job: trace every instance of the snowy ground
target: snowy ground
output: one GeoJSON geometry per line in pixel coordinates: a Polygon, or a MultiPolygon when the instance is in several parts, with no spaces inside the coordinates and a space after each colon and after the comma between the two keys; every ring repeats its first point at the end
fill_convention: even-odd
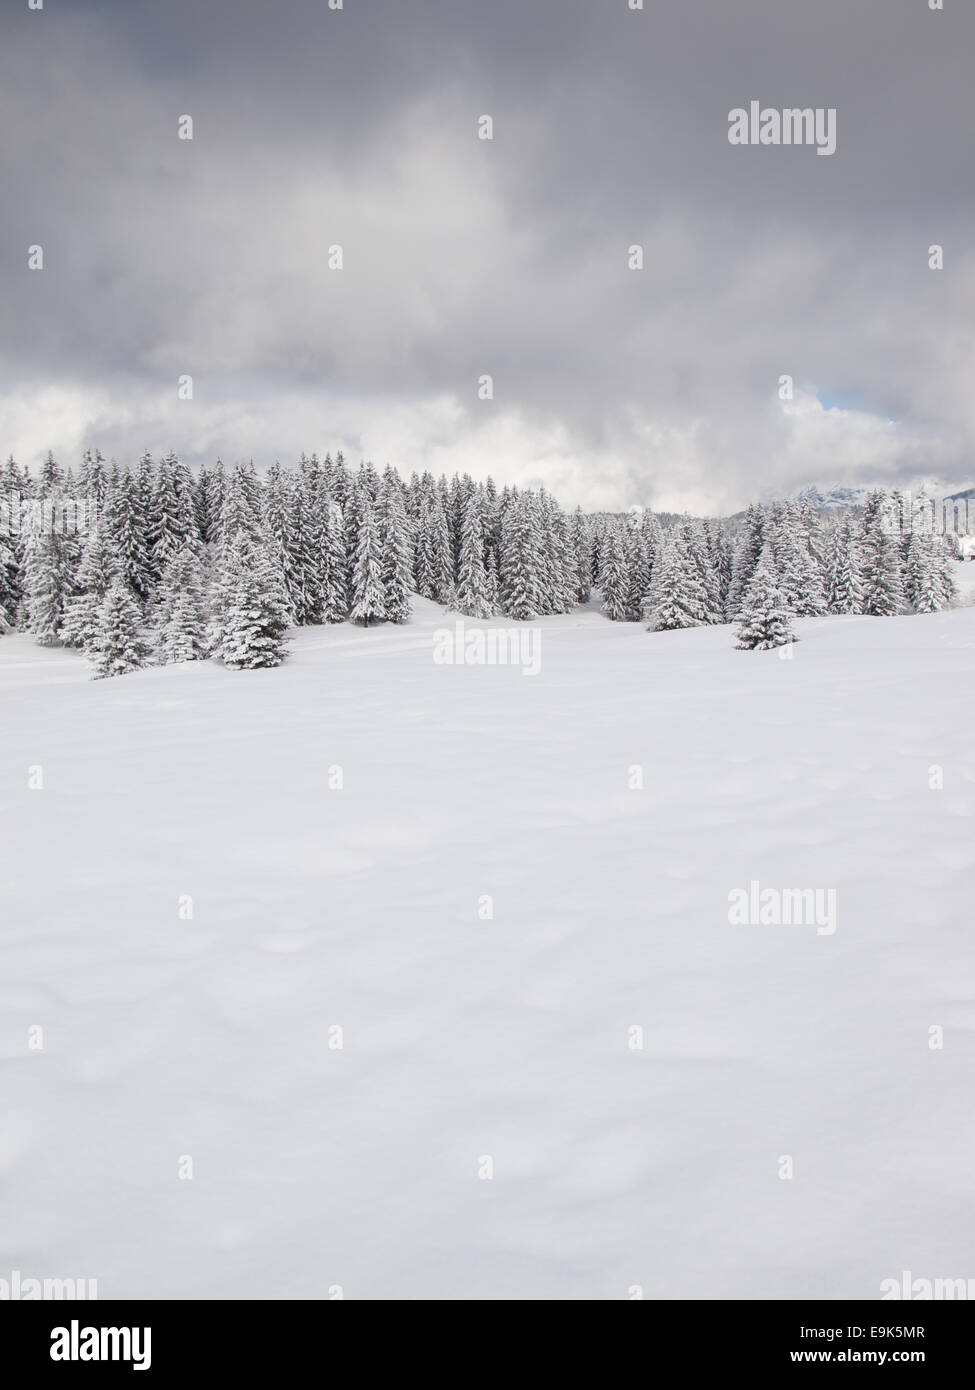
{"type": "Polygon", "coordinates": [[[339,1284],[347,1298],[625,1298],[635,1284],[649,1297],[878,1297],[884,1277],[975,1277],[975,1216],[970,1199],[975,1053],[975,761],[970,724],[975,675],[975,607],[923,618],[806,620],[792,658],[735,652],[730,628],[655,635],[587,613],[543,622],[542,672],[433,664],[432,629],[454,621],[422,602],[409,628],[303,630],[283,670],[234,674],[209,663],[89,683],[82,660],[11,635],[0,640],[0,799],[4,910],[0,930],[0,1275],[98,1278],[99,1297],[322,1297],[339,1284]],[[755,879],[764,886],[836,888],[837,928],[729,925],[728,892],[755,879]],[[629,768],[644,766],[644,790],[628,789],[629,768]],[[494,920],[478,917],[481,894],[494,898],[494,920]],[[928,1047],[931,1026],[944,1027],[944,1050],[928,1047]],[[930,790],[931,765],[943,766],[944,790],[930,790]],[[43,790],[28,789],[29,767],[41,765],[43,790]],[[180,895],[192,895],[193,920],[179,918],[180,895]],[[794,1159],[793,1180],[778,1177],[782,1155],[794,1159]]]}

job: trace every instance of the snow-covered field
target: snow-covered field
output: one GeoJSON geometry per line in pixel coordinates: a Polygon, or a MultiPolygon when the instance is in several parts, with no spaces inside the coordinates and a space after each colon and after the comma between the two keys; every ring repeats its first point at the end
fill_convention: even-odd
{"type": "Polygon", "coordinates": [[[975,1277],[975,1217],[968,1197],[975,1140],[975,758],[970,724],[975,678],[975,607],[924,617],[807,619],[793,654],[735,652],[730,627],[653,635],[589,612],[542,621],[541,671],[433,663],[432,631],[456,621],[420,600],[410,627],[303,629],[284,669],[233,673],[207,662],[89,683],[82,659],[11,635],[0,640],[2,916],[0,927],[0,1275],[97,1278],[99,1297],[324,1297],[337,1285],[347,1298],[627,1298],[638,1285],[646,1297],[877,1298],[885,1277],[975,1277]],[[836,889],[836,929],[729,924],[729,891],[750,884],[836,889]]]}

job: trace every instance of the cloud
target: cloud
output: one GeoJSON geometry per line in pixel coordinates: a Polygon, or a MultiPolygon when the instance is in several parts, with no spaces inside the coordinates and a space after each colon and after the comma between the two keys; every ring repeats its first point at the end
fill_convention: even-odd
{"type": "Polygon", "coordinates": [[[32,463],[50,446],[67,462],[88,444],[125,458],[170,446],[192,461],[253,457],[259,465],[325,447],[396,463],[548,485],[567,503],[622,508],[634,503],[715,511],[811,481],[937,474],[967,482],[973,439],[971,303],[975,284],[965,113],[969,105],[965,47],[975,36],[972,11],[934,14],[909,4],[724,0],[636,12],[574,0],[525,0],[462,7],[439,0],[349,0],[341,13],[298,0],[134,7],[105,1],[21,15],[0,55],[0,118],[3,122],[0,295],[15,330],[1,346],[0,448],[32,463]],[[727,144],[727,112],[755,97],[770,105],[836,106],[838,147],[828,160],[805,148],[740,149],[727,144]],[[836,398],[885,403],[897,421],[813,402],[825,385],[836,398]],[[780,374],[793,375],[801,395],[790,413],[774,394],[780,374]],[[476,139],[476,118],[488,112],[496,123],[493,143],[476,139]],[[927,270],[927,246],[945,244],[945,271],[927,270]],[[26,247],[44,244],[45,270],[26,270],[26,247]],[[193,375],[194,401],[176,400],[177,377],[193,375]],[[194,116],[194,141],[175,138],[182,113],[194,116]],[[477,399],[480,374],[495,378],[494,400],[477,399]],[[644,270],[627,269],[630,245],[643,247],[644,270]],[[328,269],[329,247],[343,247],[344,269],[328,269]]]}

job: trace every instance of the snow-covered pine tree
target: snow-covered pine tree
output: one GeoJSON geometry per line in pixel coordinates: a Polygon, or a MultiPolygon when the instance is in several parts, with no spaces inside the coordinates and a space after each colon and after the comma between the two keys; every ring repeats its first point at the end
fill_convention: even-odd
{"type": "Polygon", "coordinates": [[[337,500],[326,499],[324,505],[319,563],[321,606],[321,621],[329,624],[345,621],[348,615],[348,577],[349,565],[345,545],[345,529],[342,511],[337,500]]]}
{"type": "MultiPolygon", "coordinates": [[[[66,601],[75,593],[73,575],[75,559],[71,543],[60,527],[52,522],[52,510],[39,504],[28,510],[24,554],[24,586],[28,629],[40,646],[54,646],[60,643],[60,630],[64,622],[66,601]]],[[[54,511],[61,500],[59,494],[53,493],[46,499],[54,504],[54,511]]]]}
{"type": "Polygon", "coordinates": [[[603,541],[600,586],[602,598],[601,611],[612,621],[628,621],[630,605],[630,583],[627,565],[625,539],[619,526],[615,525],[606,535],[603,541]]]}
{"type": "Polygon", "coordinates": [[[706,547],[717,587],[719,615],[715,620],[720,623],[726,620],[727,604],[732,575],[733,555],[727,535],[720,524],[706,517],[702,524],[706,547]]]}
{"type": "Polygon", "coordinates": [[[214,594],[214,610],[210,632],[210,650],[227,666],[237,669],[255,669],[280,666],[287,653],[286,638],[290,617],[287,591],[281,574],[264,544],[242,528],[232,536],[224,534],[214,594]]]}
{"type": "Polygon", "coordinates": [[[768,515],[767,535],[772,545],[781,594],[786,605],[796,616],[815,616],[825,611],[826,605],[820,570],[809,548],[808,538],[798,507],[791,502],[773,504],[768,515]]]}
{"type": "Polygon", "coordinates": [[[767,650],[797,641],[793,628],[791,612],[781,590],[773,549],[770,542],[764,547],[757,566],[741,600],[737,622],[738,650],[767,650]]]}
{"type": "Polygon", "coordinates": [[[767,521],[763,508],[750,503],[744,519],[742,533],[734,552],[731,576],[726,603],[726,617],[730,620],[736,616],[738,605],[756,567],[766,539],[765,533],[767,521]]]}
{"type": "Polygon", "coordinates": [[[829,613],[842,614],[862,614],[863,597],[861,575],[861,551],[859,537],[852,523],[847,521],[835,530],[828,549],[827,562],[828,570],[827,593],[827,605],[829,613]]]}
{"type": "Polygon", "coordinates": [[[161,665],[204,659],[209,652],[206,592],[198,547],[189,542],[170,557],[161,579],[154,614],[154,635],[156,654],[161,665]]]}
{"type": "Polygon", "coordinates": [[[386,616],[382,557],[375,511],[368,495],[364,493],[361,497],[357,546],[352,573],[350,617],[353,622],[364,626],[383,621],[386,616]]]}
{"type": "Polygon", "coordinates": [[[667,538],[658,554],[653,573],[646,611],[647,626],[650,631],[677,630],[705,624],[709,617],[708,596],[694,562],[679,531],[674,531],[667,538]]]}
{"type": "Polygon", "coordinates": [[[576,602],[583,604],[590,602],[592,586],[592,538],[589,523],[580,505],[573,514],[570,526],[570,544],[571,550],[570,571],[574,579],[576,602]]]}
{"type": "Polygon", "coordinates": [[[52,454],[49,450],[41,467],[37,489],[37,495],[42,498],[63,494],[64,488],[64,476],[63,471],[57,463],[52,454]]]}
{"type": "Polygon", "coordinates": [[[23,595],[22,561],[23,557],[23,538],[20,532],[20,517],[22,497],[19,487],[8,486],[8,478],[0,479],[0,622],[6,630],[16,627],[17,614],[23,595]]]}
{"type": "Polygon", "coordinates": [[[263,546],[264,540],[260,519],[259,498],[256,506],[252,496],[252,484],[245,465],[238,464],[233,469],[226,482],[217,539],[220,550],[232,545],[240,531],[256,546],[263,546]]]}
{"type": "Polygon", "coordinates": [[[571,612],[575,606],[576,577],[571,557],[568,522],[556,500],[543,490],[539,498],[544,543],[545,599],[545,612],[559,614],[571,612]]]}
{"type": "Polygon", "coordinates": [[[176,456],[171,454],[160,461],[156,471],[152,496],[147,522],[146,537],[153,584],[157,582],[170,556],[180,548],[186,537],[180,500],[177,489],[176,456]]]}
{"type": "Polygon", "coordinates": [[[146,536],[146,519],[138,483],[127,468],[120,471],[115,481],[108,489],[103,502],[102,517],[105,529],[118,561],[118,572],[140,602],[145,605],[149,597],[154,570],[150,560],[146,536]]]}
{"type": "Polygon", "coordinates": [[[688,519],[680,525],[679,532],[689,559],[695,568],[705,597],[705,621],[714,625],[724,622],[724,613],[720,595],[720,582],[717,572],[712,563],[702,522],[688,519]]]}
{"type": "Polygon", "coordinates": [[[468,617],[486,619],[492,615],[489,580],[484,560],[484,530],[479,502],[476,494],[472,494],[467,500],[462,520],[459,565],[459,575],[455,598],[457,611],[468,617]]]}
{"type": "Polygon", "coordinates": [[[87,534],[82,550],[80,563],[75,577],[74,586],[77,591],[65,600],[64,619],[58,634],[65,646],[80,648],[87,653],[91,651],[98,635],[98,615],[106,594],[114,581],[121,573],[120,560],[104,516],[100,523],[96,523],[87,534]]]}
{"type": "Polygon", "coordinates": [[[227,484],[226,475],[223,463],[219,458],[213,469],[206,472],[199,480],[199,502],[198,511],[201,536],[206,544],[215,543],[219,538],[222,511],[227,484]]]}
{"type": "Polygon", "coordinates": [[[15,627],[17,609],[20,598],[17,567],[15,554],[2,532],[0,532],[0,634],[15,627]]]}
{"type": "MultiPolygon", "coordinates": [[[[262,529],[267,545],[283,575],[293,621],[299,624],[313,620],[308,611],[311,606],[318,608],[317,595],[315,605],[306,605],[300,534],[298,529],[301,519],[299,510],[295,506],[293,479],[276,461],[267,471],[262,496],[262,529]]],[[[320,527],[320,518],[316,515],[316,525],[320,527]]]]}
{"type": "Polygon", "coordinates": [[[422,596],[440,603],[446,602],[453,586],[452,546],[443,501],[437,487],[425,487],[421,504],[416,555],[416,589],[422,596]]]}
{"type": "Polygon", "coordinates": [[[410,598],[412,590],[412,560],[408,522],[398,481],[388,478],[380,486],[376,507],[376,514],[384,600],[383,604],[386,620],[396,623],[403,623],[409,620],[412,609],[410,598]]]}
{"type": "Polygon", "coordinates": [[[143,667],[148,660],[149,649],[141,630],[142,615],[138,604],[122,580],[116,577],[107,591],[98,609],[94,636],[87,650],[94,679],[121,675],[143,667]]]}
{"type": "Polygon", "coordinates": [[[947,608],[953,606],[958,599],[958,588],[955,577],[955,560],[950,548],[951,542],[943,535],[934,534],[928,539],[932,552],[933,581],[936,593],[940,599],[940,607],[947,608]]]}
{"type": "Polygon", "coordinates": [[[79,494],[91,503],[93,516],[99,512],[103,504],[109,483],[109,476],[106,470],[101,452],[97,450],[93,453],[89,450],[84,452],[79,481],[79,494]]]}
{"type": "Polygon", "coordinates": [[[649,595],[653,564],[652,555],[638,517],[631,516],[624,531],[625,563],[627,582],[625,609],[626,621],[636,622],[641,620],[649,595]]]}
{"type": "Polygon", "coordinates": [[[528,621],[540,615],[543,603],[540,579],[542,564],[538,519],[532,494],[528,492],[516,496],[512,492],[502,516],[501,551],[499,558],[499,583],[502,609],[507,615],[517,620],[528,621]]]}
{"type": "Polygon", "coordinates": [[[891,499],[881,490],[875,490],[865,501],[862,538],[862,587],[863,591],[862,612],[880,617],[894,615],[903,610],[904,599],[899,540],[900,532],[897,520],[893,515],[891,499]]]}
{"type": "Polygon", "coordinates": [[[904,586],[907,599],[916,613],[932,613],[951,606],[955,593],[954,580],[949,568],[950,561],[939,537],[912,530],[908,541],[904,571],[904,586]]]}

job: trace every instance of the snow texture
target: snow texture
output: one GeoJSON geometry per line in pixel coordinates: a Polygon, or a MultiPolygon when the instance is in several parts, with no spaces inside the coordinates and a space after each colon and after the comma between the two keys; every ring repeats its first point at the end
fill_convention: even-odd
{"type": "Polygon", "coordinates": [[[975,944],[973,940],[975,608],[885,619],[851,616],[798,620],[796,648],[740,653],[730,626],[658,633],[601,618],[596,596],[587,610],[542,620],[542,670],[433,664],[433,631],[457,620],[422,598],[406,626],[300,628],[281,669],[232,672],[209,660],[92,682],[82,655],[11,634],[0,639],[4,893],[0,1022],[2,1070],[0,1271],[98,1279],[99,1298],[316,1298],[340,1284],[346,1299],[623,1299],[638,1284],[647,1298],[878,1298],[884,1277],[971,1275],[975,1219],[967,1194],[974,1143],[975,944]],[[835,888],[838,928],[729,925],[728,893],[750,884],[835,888]],[[945,1028],[943,1051],[928,1047],[931,1025],[945,1028]],[[929,789],[933,764],[943,767],[944,790],[929,789]],[[634,764],[644,767],[643,791],[628,786],[634,764]],[[29,768],[41,767],[44,789],[28,789],[29,768]],[[34,1026],[43,1028],[43,1051],[27,1047],[34,1026]]]}

